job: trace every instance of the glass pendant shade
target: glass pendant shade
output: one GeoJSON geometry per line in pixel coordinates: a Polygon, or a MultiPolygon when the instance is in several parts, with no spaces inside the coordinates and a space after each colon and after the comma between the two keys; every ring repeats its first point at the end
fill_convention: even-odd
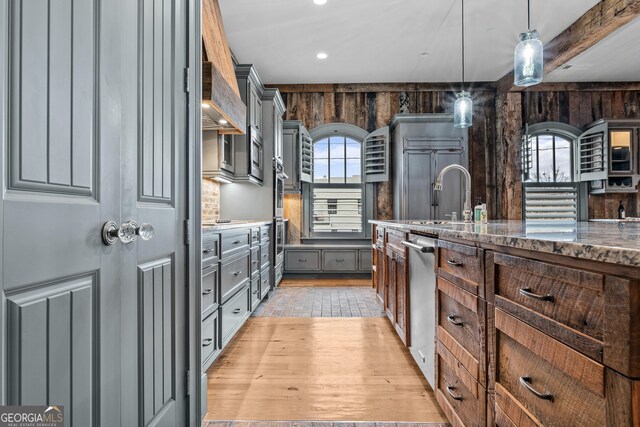
{"type": "Polygon", "coordinates": [[[514,55],[514,85],[524,87],[535,85],[541,83],[543,79],[543,45],[538,36],[538,32],[534,30],[520,34],[520,42],[516,47],[514,55]]]}
{"type": "Polygon", "coordinates": [[[454,105],[454,128],[467,128],[472,125],[472,121],[473,103],[469,92],[465,91],[456,94],[456,99],[454,105]]]}

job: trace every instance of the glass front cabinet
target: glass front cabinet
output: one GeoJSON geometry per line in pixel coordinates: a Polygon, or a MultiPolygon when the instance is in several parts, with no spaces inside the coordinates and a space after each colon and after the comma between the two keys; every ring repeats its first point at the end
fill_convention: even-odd
{"type": "Polygon", "coordinates": [[[590,182],[589,189],[592,194],[605,193],[614,193],[635,192],[640,178],[640,120],[606,120],[602,119],[592,124],[580,139],[579,148],[581,154],[578,159],[579,165],[579,170],[584,172],[592,170],[596,162],[601,166],[597,174],[587,174],[590,182]]]}

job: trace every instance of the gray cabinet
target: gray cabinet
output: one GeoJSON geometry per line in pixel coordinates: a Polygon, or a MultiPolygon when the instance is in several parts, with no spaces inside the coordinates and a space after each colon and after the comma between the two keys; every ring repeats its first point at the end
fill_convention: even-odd
{"type": "Polygon", "coordinates": [[[203,176],[210,178],[221,178],[228,181],[233,181],[235,178],[235,142],[234,135],[221,134],[217,131],[206,130],[202,132],[203,137],[202,142],[202,169],[203,176]]]}
{"type": "Polygon", "coordinates": [[[283,155],[284,171],[288,178],[284,182],[284,188],[285,192],[301,192],[301,182],[311,182],[313,175],[313,165],[312,160],[313,146],[313,142],[311,137],[301,121],[283,121],[283,155]]]}
{"type": "Polygon", "coordinates": [[[321,251],[323,260],[322,267],[323,270],[343,271],[353,271],[358,269],[358,250],[337,250],[329,249],[321,251]]]}
{"type": "Polygon", "coordinates": [[[289,250],[285,249],[285,258],[284,262],[286,271],[308,271],[306,270],[315,271],[320,270],[321,251],[316,249],[301,249],[289,250]]]}
{"type": "Polygon", "coordinates": [[[329,244],[325,245],[311,244],[309,245],[290,245],[285,248],[284,270],[288,273],[311,273],[315,274],[330,273],[371,273],[372,262],[371,261],[371,250],[369,245],[343,245],[329,244]]]}
{"type": "Polygon", "coordinates": [[[398,114],[391,120],[391,133],[393,152],[392,160],[393,182],[394,187],[393,219],[444,219],[444,215],[454,211],[460,214],[463,208],[464,191],[462,175],[457,172],[451,172],[444,177],[442,192],[434,193],[433,186],[438,174],[446,165],[459,164],[468,168],[468,152],[467,147],[468,133],[466,129],[457,129],[453,127],[453,116],[449,114],[422,114],[418,115],[398,114]]]}

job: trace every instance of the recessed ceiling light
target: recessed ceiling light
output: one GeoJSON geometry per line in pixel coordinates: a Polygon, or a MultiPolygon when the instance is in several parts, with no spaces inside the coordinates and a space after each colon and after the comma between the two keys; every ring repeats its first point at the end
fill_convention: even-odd
{"type": "Polygon", "coordinates": [[[206,108],[204,109],[210,108],[210,105],[206,103],[202,103],[202,108],[206,108]]]}
{"type": "Polygon", "coordinates": [[[327,0],[313,0],[313,2],[317,5],[323,5],[327,3],[327,0]]]}
{"type": "Polygon", "coordinates": [[[221,119],[217,122],[221,125],[225,125],[228,124],[228,121],[224,119],[221,119]]]}
{"type": "Polygon", "coordinates": [[[318,52],[316,56],[317,58],[323,60],[328,58],[328,54],[324,52],[318,52]]]}

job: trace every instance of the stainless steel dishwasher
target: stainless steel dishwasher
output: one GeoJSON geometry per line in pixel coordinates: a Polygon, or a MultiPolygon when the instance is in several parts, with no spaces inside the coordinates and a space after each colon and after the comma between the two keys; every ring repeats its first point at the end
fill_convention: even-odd
{"type": "Polygon", "coordinates": [[[408,261],[410,314],[411,333],[409,350],[430,385],[435,388],[435,331],[436,321],[435,304],[436,292],[435,257],[434,253],[437,239],[411,234],[408,241],[402,243],[410,249],[408,261]]]}

